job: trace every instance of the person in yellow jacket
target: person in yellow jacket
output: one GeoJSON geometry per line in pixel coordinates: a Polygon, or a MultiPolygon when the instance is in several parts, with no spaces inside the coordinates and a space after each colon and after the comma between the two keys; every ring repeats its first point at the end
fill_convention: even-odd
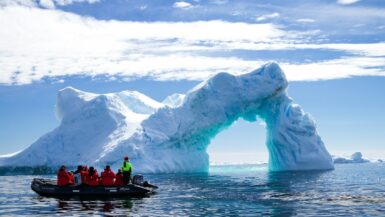
{"type": "Polygon", "coordinates": [[[132,165],[129,161],[129,160],[128,156],[125,156],[124,159],[123,165],[122,165],[123,181],[124,185],[130,184],[129,183],[131,179],[132,165]]]}

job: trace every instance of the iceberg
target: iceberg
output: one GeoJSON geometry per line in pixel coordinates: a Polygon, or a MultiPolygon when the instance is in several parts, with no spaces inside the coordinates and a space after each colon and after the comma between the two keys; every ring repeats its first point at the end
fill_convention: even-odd
{"type": "Polygon", "coordinates": [[[185,97],[185,95],[183,94],[176,93],[171,95],[167,97],[165,97],[167,98],[163,100],[162,103],[171,107],[177,107],[181,105],[182,105],[183,101],[185,97]]]}
{"type": "Polygon", "coordinates": [[[354,152],[349,158],[339,157],[334,157],[333,161],[334,161],[335,164],[339,164],[354,163],[364,163],[371,162],[368,160],[363,158],[363,156],[361,152],[354,152]]]}
{"type": "Polygon", "coordinates": [[[236,76],[228,73],[220,73],[201,83],[184,95],[176,94],[166,98],[162,104],[136,91],[125,91],[117,93],[103,94],[88,93],[69,87],[58,92],[57,115],[61,122],[59,127],[43,136],[29,147],[18,154],[0,160],[0,165],[30,165],[39,166],[46,165],[57,166],[63,164],[72,165],[83,164],[94,165],[101,168],[105,165],[119,166],[124,155],[129,155],[136,171],[153,173],[166,172],[207,172],[209,168],[209,157],[206,150],[211,140],[224,129],[231,126],[237,119],[242,118],[247,121],[254,122],[260,119],[267,123],[267,139],[266,143],[269,153],[269,170],[274,171],[303,170],[326,170],[334,168],[333,160],[317,132],[315,121],[297,104],[288,96],[287,89],[288,83],[282,69],[275,63],[269,63],[256,70],[246,74],[236,76]]]}

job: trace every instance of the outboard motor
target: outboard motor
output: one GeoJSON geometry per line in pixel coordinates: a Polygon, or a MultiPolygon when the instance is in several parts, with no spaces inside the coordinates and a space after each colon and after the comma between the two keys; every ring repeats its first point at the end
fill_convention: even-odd
{"type": "Polygon", "coordinates": [[[134,176],[133,179],[133,184],[138,185],[139,185],[143,186],[144,180],[143,175],[139,174],[138,174],[134,176]]]}

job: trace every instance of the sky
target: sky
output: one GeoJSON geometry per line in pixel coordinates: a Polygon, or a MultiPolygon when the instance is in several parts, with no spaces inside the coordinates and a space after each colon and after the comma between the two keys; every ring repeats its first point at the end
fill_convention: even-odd
{"type": "MultiPolygon", "coordinates": [[[[139,91],[159,101],[175,92],[184,93],[200,82],[219,72],[225,71],[236,75],[249,72],[270,61],[276,62],[282,67],[289,81],[289,95],[313,116],[317,123],[319,132],[331,154],[350,154],[356,151],[362,151],[364,156],[385,157],[384,144],[385,117],[382,112],[385,104],[385,3],[381,0],[263,0],[257,1],[233,0],[196,0],[186,1],[152,0],[1,0],[0,7],[0,154],[12,153],[25,148],[41,136],[59,125],[59,121],[55,119],[54,112],[57,91],[67,86],[98,93],[116,92],[127,89],[139,91]]],[[[209,148],[210,155],[218,161],[238,161],[246,158],[258,160],[268,158],[264,147],[265,133],[264,124],[240,121],[216,136],[209,148]]]]}

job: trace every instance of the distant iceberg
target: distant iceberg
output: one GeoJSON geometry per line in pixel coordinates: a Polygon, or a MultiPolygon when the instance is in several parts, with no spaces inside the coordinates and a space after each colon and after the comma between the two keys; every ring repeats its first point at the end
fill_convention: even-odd
{"type": "Polygon", "coordinates": [[[339,164],[354,163],[364,163],[371,162],[368,160],[363,158],[363,156],[361,152],[354,152],[349,158],[339,157],[334,157],[333,161],[334,161],[335,164],[339,164]]]}
{"type": "Polygon", "coordinates": [[[28,148],[13,156],[0,158],[0,165],[25,166],[49,166],[86,164],[102,167],[107,164],[118,167],[124,155],[129,155],[137,172],[200,172],[209,170],[209,157],[206,151],[211,139],[240,118],[254,123],[258,118],[266,122],[267,134],[266,144],[269,152],[269,170],[274,171],[299,170],[321,170],[334,168],[333,161],[317,132],[315,122],[288,95],[286,90],[288,83],[283,72],[277,64],[269,63],[250,73],[237,76],[226,73],[220,73],[203,82],[184,95],[176,94],[166,98],[162,104],[136,91],[125,91],[117,93],[103,94],[87,93],[71,87],[60,90],[58,94],[57,115],[61,121],[60,126],[40,138],[28,148]]]}

